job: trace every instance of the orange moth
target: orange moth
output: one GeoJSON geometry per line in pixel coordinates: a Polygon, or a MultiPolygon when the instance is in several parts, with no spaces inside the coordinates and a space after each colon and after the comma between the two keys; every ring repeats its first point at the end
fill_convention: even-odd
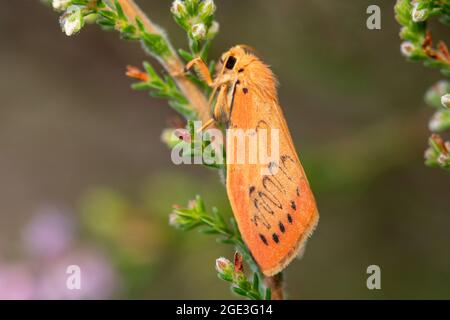
{"type": "MultiPolygon", "coordinates": [[[[243,239],[261,270],[267,276],[272,276],[283,270],[300,252],[317,224],[319,216],[315,200],[304,171],[296,152],[284,117],[278,101],[275,77],[270,69],[243,44],[232,48],[221,56],[221,69],[213,80],[205,63],[198,57],[186,65],[187,70],[195,66],[200,77],[214,89],[211,100],[215,99],[213,118],[202,127],[205,128],[216,121],[224,122],[229,129],[258,130],[278,130],[278,159],[270,162],[243,163],[227,162],[226,187],[231,206],[243,239]],[[268,174],[262,174],[260,169],[266,169],[268,174]]],[[[271,144],[266,151],[270,154],[271,144]]],[[[227,150],[227,154],[234,150],[227,150]]]]}

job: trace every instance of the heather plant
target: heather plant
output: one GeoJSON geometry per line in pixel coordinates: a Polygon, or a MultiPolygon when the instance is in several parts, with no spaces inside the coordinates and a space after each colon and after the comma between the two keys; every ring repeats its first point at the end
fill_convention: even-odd
{"type": "MultiPolygon", "coordinates": [[[[440,40],[435,46],[433,42],[432,32],[429,28],[429,20],[436,19],[445,26],[450,26],[450,0],[398,0],[395,6],[396,19],[402,25],[400,36],[403,41],[401,45],[401,53],[411,61],[422,61],[426,67],[435,68],[439,69],[443,76],[450,77],[450,54],[447,46],[444,41],[440,40]]],[[[446,141],[440,134],[450,131],[450,82],[447,80],[441,80],[430,88],[425,95],[425,102],[431,107],[435,109],[435,113],[430,120],[428,126],[432,134],[429,139],[429,147],[425,153],[425,164],[431,167],[439,167],[445,169],[450,169],[450,141],[446,141]]]]}
{"type": "MultiPolygon", "coordinates": [[[[205,82],[194,73],[185,71],[184,67],[187,62],[199,57],[209,65],[210,72],[214,74],[216,62],[209,59],[209,51],[213,41],[219,30],[219,24],[214,18],[216,6],[213,0],[173,0],[170,10],[174,20],[187,34],[188,50],[174,48],[165,31],[151,20],[137,5],[133,0],[44,0],[60,13],[60,27],[67,36],[75,35],[88,24],[96,24],[105,30],[113,30],[118,31],[122,39],[141,43],[143,50],[157,61],[163,68],[163,72],[159,72],[150,62],[143,62],[143,69],[128,65],[126,75],[136,80],[132,89],[148,91],[152,97],[166,99],[170,107],[182,115],[186,122],[186,127],[182,134],[171,128],[165,129],[162,134],[162,141],[171,148],[180,143],[191,145],[188,157],[194,157],[212,142],[207,139],[199,142],[195,140],[193,121],[199,120],[208,122],[211,112],[207,97],[212,91],[205,82]],[[196,147],[200,144],[200,151],[196,147]]],[[[222,257],[217,259],[215,264],[218,278],[230,283],[232,292],[249,299],[283,299],[282,274],[267,278],[262,274],[241,237],[234,218],[227,220],[214,208],[207,210],[199,195],[185,207],[175,206],[169,218],[171,225],[182,230],[200,229],[203,233],[215,235],[220,243],[233,245],[236,250],[233,263],[222,257]],[[248,264],[250,270],[244,270],[243,260],[248,264]]],[[[218,170],[220,176],[223,177],[225,168],[223,164],[209,163],[208,167],[218,170]]]]}

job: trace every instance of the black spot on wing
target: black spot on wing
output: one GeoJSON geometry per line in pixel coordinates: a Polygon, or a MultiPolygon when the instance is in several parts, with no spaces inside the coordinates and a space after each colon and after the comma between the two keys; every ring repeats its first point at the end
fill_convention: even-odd
{"type": "Polygon", "coordinates": [[[243,93],[246,94],[248,93],[248,88],[243,87],[245,88],[243,88],[243,93]]]}
{"type": "Polygon", "coordinates": [[[287,214],[287,218],[289,223],[292,224],[293,220],[292,216],[289,214],[287,214]]]}
{"type": "Polygon", "coordinates": [[[285,227],[284,225],[280,220],[279,222],[279,228],[282,233],[286,232],[285,231],[285,227]]]}
{"type": "Polygon", "coordinates": [[[279,239],[278,235],[275,233],[273,233],[272,237],[275,243],[279,243],[280,240],[279,239]]]}
{"type": "Polygon", "coordinates": [[[291,208],[294,210],[296,210],[296,206],[295,202],[291,200],[291,208]]]}
{"type": "Polygon", "coordinates": [[[260,238],[265,245],[268,245],[268,242],[265,236],[261,234],[259,234],[260,238]]]}
{"type": "Polygon", "coordinates": [[[251,195],[255,190],[255,186],[251,186],[249,189],[249,194],[251,195]]]}

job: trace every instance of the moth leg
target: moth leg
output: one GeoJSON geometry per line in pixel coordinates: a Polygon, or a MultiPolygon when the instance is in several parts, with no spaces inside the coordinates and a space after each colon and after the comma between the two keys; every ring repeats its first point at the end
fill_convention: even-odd
{"type": "Polygon", "coordinates": [[[220,88],[219,92],[217,96],[216,102],[213,109],[213,114],[212,118],[205,123],[199,130],[199,132],[204,130],[216,122],[220,122],[226,120],[228,120],[229,110],[228,102],[227,93],[228,86],[224,84],[220,88]]]}
{"type": "MultiPolygon", "coordinates": [[[[185,65],[184,72],[188,72],[191,68],[196,67],[196,70],[201,79],[205,81],[209,87],[212,87],[213,89],[208,101],[208,105],[211,105],[215,95],[216,94],[218,85],[217,86],[216,81],[213,81],[212,77],[206,64],[200,57],[197,57],[192,60],[185,65]]],[[[204,129],[203,127],[202,130],[204,129]]]]}
{"type": "Polygon", "coordinates": [[[214,85],[211,74],[210,74],[208,66],[205,63],[200,57],[197,57],[189,62],[185,67],[185,71],[189,71],[192,67],[196,67],[196,70],[201,79],[205,81],[208,85],[208,86],[213,87],[214,85]]]}
{"type": "Polygon", "coordinates": [[[234,77],[229,74],[223,74],[218,77],[214,80],[213,80],[208,67],[202,59],[198,57],[190,61],[185,67],[185,72],[189,70],[193,67],[196,67],[196,70],[200,78],[205,81],[207,85],[215,89],[222,85],[233,81],[234,77]]]}
{"type": "Polygon", "coordinates": [[[197,130],[197,133],[201,132],[209,127],[214,124],[215,120],[212,118],[208,120],[202,127],[197,130]]]}
{"type": "Polygon", "coordinates": [[[217,97],[216,103],[213,110],[213,119],[216,121],[224,121],[228,120],[228,116],[229,110],[227,93],[228,91],[228,86],[224,84],[220,87],[220,90],[217,97]]]}
{"type": "Polygon", "coordinates": [[[218,88],[225,85],[227,86],[230,84],[229,83],[233,82],[233,77],[228,74],[224,75],[222,75],[218,77],[214,80],[212,85],[213,89],[208,101],[208,104],[211,105],[215,95],[216,95],[217,91],[218,88]]]}

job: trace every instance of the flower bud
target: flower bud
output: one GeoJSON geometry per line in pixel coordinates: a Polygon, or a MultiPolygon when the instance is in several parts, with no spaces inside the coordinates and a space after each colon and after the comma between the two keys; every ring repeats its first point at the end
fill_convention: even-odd
{"type": "Polygon", "coordinates": [[[227,259],[223,257],[219,257],[221,258],[216,259],[216,263],[215,267],[218,273],[225,276],[231,276],[233,271],[233,264],[227,259]]]}
{"type": "Polygon", "coordinates": [[[173,213],[169,214],[169,225],[173,227],[178,228],[181,226],[181,222],[180,222],[178,214],[175,212],[171,212],[173,213]]]}
{"type": "Polygon", "coordinates": [[[441,109],[442,105],[444,104],[445,100],[443,96],[450,92],[450,82],[444,81],[446,80],[441,80],[434,85],[426,92],[425,99],[426,103],[431,106],[438,109],[441,109]]]}
{"type": "Polygon", "coordinates": [[[450,108],[450,94],[446,93],[448,94],[443,95],[441,98],[441,102],[442,106],[444,106],[446,108],[450,108]]]}
{"type": "Polygon", "coordinates": [[[52,3],[52,8],[53,6],[54,10],[59,11],[61,12],[66,10],[69,6],[70,5],[72,0],[53,0],[52,3]]]}
{"type": "Polygon", "coordinates": [[[424,158],[427,160],[431,161],[435,159],[438,155],[438,153],[431,147],[427,149],[426,150],[424,154],[424,158]]]}
{"type": "Polygon", "coordinates": [[[412,14],[412,20],[417,23],[417,22],[421,22],[425,21],[428,17],[429,14],[429,10],[425,8],[420,9],[419,4],[415,4],[412,11],[411,16],[412,14]]]}
{"type": "Polygon", "coordinates": [[[175,213],[171,213],[169,216],[169,225],[173,226],[177,224],[177,215],[175,213]]]}
{"type": "Polygon", "coordinates": [[[244,271],[243,264],[243,259],[242,255],[238,252],[236,250],[234,257],[234,271],[237,272],[242,272],[244,271]]]}
{"type": "Polygon", "coordinates": [[[192,35],[196,40],[200,40],[203,39],[206,35],[206,28],[204,24],[202,23],[196,23],[198,24],[194,24],[191,29],[192,35]]]}
{"type": "Polygon", "coordinates": [[[448,165],[449,161],[450,163],[450,158],[449,154],[447,154],[441,153],[437,158],[437,163],[438,161],[439,165],[444,166],[448,165]]]}
{"type": "Polygon", "coordinates": [[[61,17],[60,20],[60,24],[63,32],[68,36],[75,34],[80,31],[84,24],[84,21],[82,11],[80,6],[72,5],[67,10],[61,17]]]}
{"type": "Polygon", "coordinates": [[[450,158],[449,153],[450,141],[444,141],[441,136],[436,134],[432,134],[432,135],[429,139],[428,144],[429,142],[429,147],[425,153],[425,163],[430,166],[435,167],[433,166],[450,167],[450,158]]]}
{"type": "Polygon", "coordinates": [[[210,16],[213,15],[216,9],[216,7],[213,0],[205,0],[201,3],[199,11],[201,17],[205,18],[210,16]]]}
{"type": "Polygon", "coordinates": [[[429,123],[429,127],[430,131],[437,132],[441,132],[450,129],[450,110],[443,110],[435,113],[432,117],[429,123]]]}
{"type": "Polygon", "coordinates": [[[167,128],[163,130],[161,134],[161,141],[166,144],[169,148],[173,148],[179,144],[180,142],[179,135],[177,134],[175,129],[169,128],[167,128]]]}
{"type": "Polygon", "coordinates": [[[409,41],[404,41],[401,45],[401,53],[406,57],[410,57],[415,49],[414,45],[409,41]]]}
{"type": "Polygon", "coordinates": [[[207,35],[208,39],[212,39],[216,36],[219,31],[219,27],[220,27],[218,22],[217,21],[213,21],[209,29],[208,28],[208,33],[207,35]]]}
{"type": "Polygon", "coordinates": [[[178,18],[182,18],[183,17],[187,14],[187,10],[185,5],[183,1],[179,0],[175,0],[172,4],[171,9],[172,14],[176,17],[178,18]]]}

